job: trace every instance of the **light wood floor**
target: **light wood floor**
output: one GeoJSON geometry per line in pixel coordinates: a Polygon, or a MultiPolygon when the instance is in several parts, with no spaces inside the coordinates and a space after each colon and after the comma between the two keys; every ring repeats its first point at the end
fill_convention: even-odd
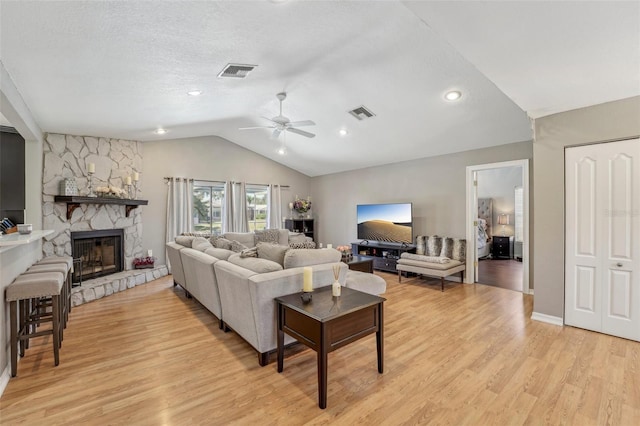
{"type": "Polygon", "coordinates": [[[404,279],[401,285],[394,274],[382,274],[388,282],[385,307],[385,374],[377,374],[374,334],[329,355],[328,409],[317,408],[316,353],[300,348],[288,351],[283,374],[277,374],[275,362],[259,368],[255,351],[234,333],[220,332],[215,319],[194,301],[186,299],[182,290],[172,287],[170,276],[73,309],[67,328],[59,367],[53,367],[49,338],[39,338],[19,364],[18,377],[11,380],[0,401],[0,424],[5,425],[22,424],[73,425],[90,424],[163,425],[264,424],[384,424],[518,425],[523,424],[640,425],[640,343],[569,327],[560,327],[530,320],[533,297],[495,287],[449,283],[442,293],[436,280],[431,287],[419,278],[404,279]]]}

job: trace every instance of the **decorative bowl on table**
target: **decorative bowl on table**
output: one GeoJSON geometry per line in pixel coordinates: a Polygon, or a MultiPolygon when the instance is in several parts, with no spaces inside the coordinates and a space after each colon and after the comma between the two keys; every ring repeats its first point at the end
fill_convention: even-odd
{"type": "Polygon", "coordinates": [[[32,231],[32,224],[18,224],[17,227],[19,233],[22,234],[30,234],[32,231]]]}

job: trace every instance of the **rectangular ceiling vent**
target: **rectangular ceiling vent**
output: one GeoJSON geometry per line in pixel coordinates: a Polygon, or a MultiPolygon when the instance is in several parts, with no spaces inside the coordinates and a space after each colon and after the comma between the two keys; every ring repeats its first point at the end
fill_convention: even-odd
{"type": "Polygon", "coordinates": [[[218,75],[219,78],[244,78],[258,65],[239,64],[235,64],[229,63],[224,68],[218,75]]]}
{"type": "Polygon", "coordinates": [[[361,120],[367,119],[375,116],[376,115],[364,106],[361,106],[349,111],[349,115],[350,114],[356,118],[356,119],[361,120]]]}

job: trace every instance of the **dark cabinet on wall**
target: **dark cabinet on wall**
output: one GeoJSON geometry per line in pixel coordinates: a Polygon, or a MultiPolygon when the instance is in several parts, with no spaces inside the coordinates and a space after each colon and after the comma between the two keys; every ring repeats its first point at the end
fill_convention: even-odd
{"type": "Polygon", "coordinates": [[[25,140],[12,128],[0,126],[0,219],[6,217],[15,223],[24,223],[25,195],[25,140]]]}
{"type": "Polygon", "coordinates": [[[285,219],[285,228],[293,232],[302,233],[306,236],[311,238],[316,242],[315,235],[316,232],[315,227],[315,220],[311,218],[306,218],[304,219],[285,219]]]}

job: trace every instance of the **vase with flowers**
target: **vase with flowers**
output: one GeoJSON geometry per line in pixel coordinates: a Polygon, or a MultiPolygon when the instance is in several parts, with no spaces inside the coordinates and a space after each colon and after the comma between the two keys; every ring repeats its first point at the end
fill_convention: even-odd
{"type": "Polygon", "coordinates": [[[312,203],[309,196],[305,199],[301,199],[296,196],[296,198],[293,204],[293,210],[295,210],[300,216],[300,218],[304,218],[304,216],[311,208],[312,203]]]}
{"type": "Polygon", "coordinates": [[[347,262],[352,259],[352,251],[350,246],[346,245],[341,245],[336,248],[337,250],[341,252],[342,257],[342,261],[347,262]]]}

